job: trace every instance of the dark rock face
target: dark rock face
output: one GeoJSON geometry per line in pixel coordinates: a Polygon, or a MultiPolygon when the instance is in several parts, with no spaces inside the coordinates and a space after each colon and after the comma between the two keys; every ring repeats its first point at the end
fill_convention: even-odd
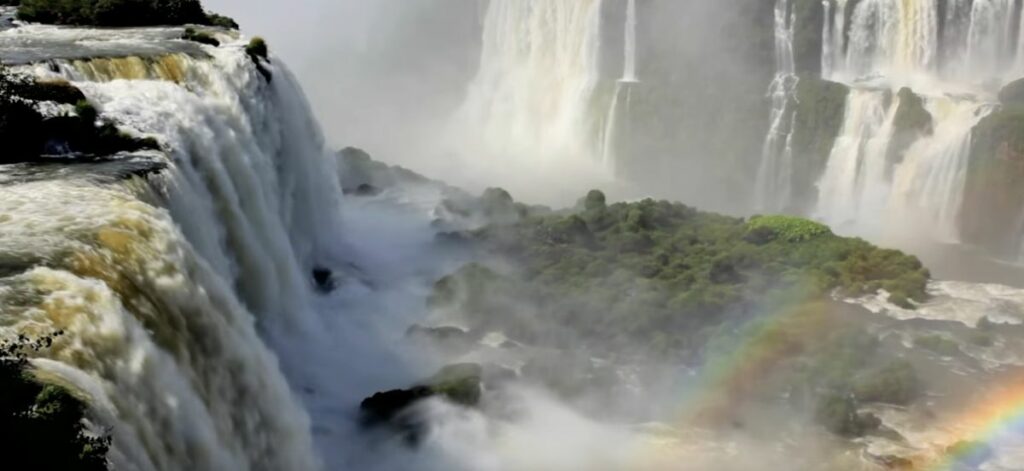
{"type": "Polygon", "coordinates": [[[370,184],[364,183],[357,186],[355,190],[350,193],[356,196],[366,197],[375,196],[380,194],[382,190],[370,184]]]}
{"type": "Polygon", "coordinates": [[[418,401],[434,396],[434,392],[428,386],[419,386],[408,389],[393,390],[384,392],[379,392],[361,402],[360,408],[368,424],[375,424],[391,421],[418,401]]]}
{"type": "Polygon", "coordinates": [[[964,241],[983,247],[1001,257],[1016,258],[1021,244],[1020,236],[1024,227],[1024,106],[1009,106],[984,118],[973,130],[972,146],[963,206],[960,213],[961,235],[964,241]]]}
{"type": "Polygon", "coordinates": [[[796,70],[801,76],[816,77],[821,76],[822,38],[822,25],[824,21],[824,10],[823,3],[819,0],[793,0],[791,7],[794,20],[794,40],[793,49],[796,70]]]}
{"type": "Polygon", "coordinates": [[[908,88],[904,87],[898,93],[898,106],[893,124],[893,136],[888,150],[887,157],[891,170],[894,166],[902,162],[905,154],[912,144],[923,137],[932,134],[934,125],[932,115],[925,109],[923,99],[908,88]]]}
{"type": "MultiPolygon", "coordinates": [[[[793,201],[813,202],[817,200],[817,191],[816,184],[826,167],[833,146],[842,126],[849,89],[846,85],[834,82],[807,77],[799,80],[796,90],[796,100],[793,136],[793,152],[797,163],[794,167],[793,184],[793,201]]],[[[799,213],[810,208],[792,208],[799,213]]]]}
{"type": "Polygon", "coordinates": [[[386,426],[398,433],[411,445],[416,445],[423,433],[426,425],[421,417],[417,416],[412,408],[423,400],[435,397],[441,397],[455,404],[467,407],[477,406],[481,398],[484,372],[480,365],[468,363],[446,366],[433,376],[420,384],[407,389],[399,389],[377,393],[361,402],[360,407],[364,427],[386,426]]]}

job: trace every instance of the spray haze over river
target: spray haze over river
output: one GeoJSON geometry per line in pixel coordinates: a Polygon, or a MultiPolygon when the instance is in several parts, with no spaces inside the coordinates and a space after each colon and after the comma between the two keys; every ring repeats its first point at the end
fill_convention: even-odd
{"type": "MultiPolygon", "coordinates": [[[[0,30],[0,58],[11,73],[77,88],[102,122],[132,138],[156,140],[153,147],[86,158],[50,141],[42,158],[0,163],[0,339],[61,334],[29,357],[35,379],[67,389],[87,406],[86,426],[110,437],[109,466],[118,470],[807,470],[1024,470],[1024,143],[1024,5],[1014,0],[310,0],[297,2],[208,0],[205,7],[238,19],[242,30],[200,26],[217,44],[188,41],[185,27],[92,28],[16,22],[0,30]],[[265,36],[270,56],[254,55],[249,36],[265,36]]],[[[30,102],[49,118],[87,115],[88,107],[43,99],[30,102]]]]}

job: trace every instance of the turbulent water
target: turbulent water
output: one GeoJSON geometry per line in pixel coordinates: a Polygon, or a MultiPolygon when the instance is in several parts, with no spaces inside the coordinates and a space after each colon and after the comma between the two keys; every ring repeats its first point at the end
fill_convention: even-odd
{"type": "MultiPolygon", "coordinates": [[[[171,166],[148,183],[138,180],[102,184],[85,169],[76,177],[26,181],[14,176],[0,187],[0,321],[5,331],[45,334],[58,329],[66,332],[35,364],[45,374],[87,396],[104,423],[111,424],[114,442],[111,458],[117,469],[317,469],[309,419],[294,397],[277,361],[266,344],[314,327],[313,289],[306,277],[313,263],[336,263],[323,237],[338,233],[336,210],[341,191],[300,91],[284,68],[267,64],[275,79],[268,85],[239,44],[190,54],[162,51],[156,56],[63,60],[62,53],[96,48],[79,38],[103,35],[92,31],[24,27],[0,35],[5,53],[27,42],[48,44],[51,61],[25,70],[66,79],[81,88],[105,118],[114,120],[128,132],[156,137],[168,154],[143,156],[171,166]]],[[[178,49],[160,30],[128,32],[99,48],[111,53],[126,42],[128,51],[178,49]]]]}

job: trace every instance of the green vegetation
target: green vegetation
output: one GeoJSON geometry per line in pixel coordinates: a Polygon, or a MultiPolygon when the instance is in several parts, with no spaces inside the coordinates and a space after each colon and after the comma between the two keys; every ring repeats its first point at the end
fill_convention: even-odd
{"type": "Polygon", "coordinates": [[[27,355],[31,352],[49,347],[54,337],[48,337],[32,342],[22,336],[14,342],[0,344],[0,438],[4,445],[8,459],[14,463],[20,463],[33,469],[74,470],[92,471],[108,469],[106,455],[111,440],[106,437],[95,437],[88,433],[82,421],[85,414],[86,406],[63,389],[56,386],[41,384],[32,377],[27,355]]]}
{"type": "Polygon", "coordinates": [[[66,82],[42,82],[10,72],[0,66],[0,142],[4,142],[5,151],[0,158],[0,164],[29,161],[51,154],[105,156],[119,152],[159,148],[158,144],[152,139],[139,139],[120,132],[113,124],[99,121],[97,112],[81,92],[66,82]],[[76,113],[47,117],[42,115],[35,107],[38,101],[52,101],[66,105],[74,105],[76,113]]]}
{"type": "Polygon", "coordinates": [[[1000,256],[1015,258],[1020,248],[1020,218],[1024,211],[1024,131],[1024,105],[1011,104],[983,118],[972,132],[971,149],[963,204],[960,214],[961,233],[965,241],[983,247],[1000,256]]]}
{"type": "Polygon", "coordinates": [[[479,403],[481,395],[482,367],[477,364],[467,363],[446,366],[425,382],[433,394],[442,396],[455,403],[466,406],[474,406],[479,403]]]}
{"type": "Polygon", "coordinates": [[[916,258],[891,250],[883,250],[861,240],[837,237],[825,226],[797,218],[775,216],[757,217],[750,221],[698,211],[680,204],[649,200],[636,203],[601,204],[603,196],[593,192],[585,199],[588,209],[574,214],[530,215],[513,224],[493,225],[468,235],[486,248],[515,262],[521,273],[501,273],[480,265],[469,265],[438,282],[430,302],[437,309],[453,309],[467,314],[471,329],[499,329],[522,341],[556,341],[561,325],[608,345],[632,345],[639,340],[657,350],[669,352],[706,340],[701,331],[719,325],[724,316],[788,309],[795,302],[826,298],[835,290],[854,297],[883,289],[907,299],[924,300],[929,273],[916,258]],[[538,327],[534,319],[543,318],[556,327],[538,327]],[[532,300],[536,305],[525,307],[523,300],[532,300]]]}
{"type": "Polygon", "coordinates": [[[269,82],[272,80],[272,74],[263,62],[269,61],[269,50],[267,44],[263,38],[259,37],[253,37],[245,48],[246,52],[256,67],[258,72],[269,82]]]}
{"type": "Polygon", "coordinates": [[[216,47],[220,46],[220,42],[209,33],[195,30],[194,28],[186,28],[182,36],[182,39],[209,45],[216,47]]]}
{"type": "Polygon", "coordinates": [[[754,216],[748,224],[749,231],[764,234],[772,234],[787,242],[805,242],[821,237],[833,235],[831,229],[822,224],[798,217],[779,215],[772,216],[754,216]]]}
{"type": "Polygon", "coordinates": [[[237,29],[237,24],[232,19],[219,15],[205,12],[199,0],[21,0],[17,17],[24,21],[53,24],[114,27],[201,24],[237,29]]]}
{"type": "Polygon", "coordinates": [[[255,59],[259,58],[268,61],[269,51],[267,44],[263,38],[259,37],[253,37],[246,47],[246,53],[251,57],[255,59]]]}

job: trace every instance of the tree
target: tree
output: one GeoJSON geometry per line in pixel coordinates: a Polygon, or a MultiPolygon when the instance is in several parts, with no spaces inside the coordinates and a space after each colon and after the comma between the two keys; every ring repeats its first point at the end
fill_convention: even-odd
{"type": "Polygon", "coordinates": [[[106,455],[110,445],[110,437],[98,437],[88,433],[82,421],[86,411],[86,405],[60,387],[40,383],[31,374],[28,354],[50,347],[58,333],[32,341],[24,336],[0,345],[0,441],[7,452],[6,458],[9,462],[22,463],[33,469],[58,469],[90,471],[106,471],[108,467],[106,455]]]}

